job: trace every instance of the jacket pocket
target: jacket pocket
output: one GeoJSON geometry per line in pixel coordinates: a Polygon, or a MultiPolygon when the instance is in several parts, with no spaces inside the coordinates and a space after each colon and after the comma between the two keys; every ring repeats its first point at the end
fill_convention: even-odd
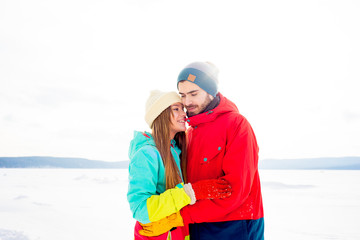
{"type": "Polygon", "coordinates": [[[221,161],[219,160],[223,158],[225,148],[223,144],[209,144],[209,145],[206,149],[202,155],[200,159],[200,163],[204,165],[205,164],[213,164],[214,162],[221,161]]]}

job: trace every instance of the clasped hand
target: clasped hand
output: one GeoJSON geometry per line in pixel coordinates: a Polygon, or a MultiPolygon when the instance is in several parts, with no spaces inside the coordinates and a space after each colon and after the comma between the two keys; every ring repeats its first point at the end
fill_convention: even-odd
{"type": "MultiPolygon", "coordinates": [[[[226,181],[221,179],[213,179],[209,180],[202,180],[191,185],[195,195],[196,200],[207,199],[217,199],[230,197],[232,192],[230,184],[226,181]]],[[[185,226],[180,212],[175,213],[170,215],[158,221],[145,224],[140,224],[143,229],[138,232],[144,236],[158,236],[171,230],[172,228],[176,227],[185,226]]]]}

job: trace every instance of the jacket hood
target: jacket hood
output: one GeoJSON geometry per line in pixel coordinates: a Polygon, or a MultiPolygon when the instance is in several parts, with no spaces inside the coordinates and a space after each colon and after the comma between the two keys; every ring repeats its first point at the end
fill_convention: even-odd
{"type": "Polygon", "coordinates": [[[206,112],[193,116],[188,118],[187,121],[190,126],[194,126],[202,123],[209,122],[215,120],[217,116],[224,113],[231,112],[239,113],[239,112],[235,104],[226,98],[220,93],[217,94],[220,96],[220,101],[219,105],[215,108],[206,112]]]}
{"type": "Polygon", "coordinates": [[[129,153],[128,153],[130,160],[135,155],[138,150],[145,146],[152,146],[156,147],[156,145],[151,134],[145,131],[145,132],[134,131],[134,135],[133,139],[130,143],[129,149],[129,153]]]}

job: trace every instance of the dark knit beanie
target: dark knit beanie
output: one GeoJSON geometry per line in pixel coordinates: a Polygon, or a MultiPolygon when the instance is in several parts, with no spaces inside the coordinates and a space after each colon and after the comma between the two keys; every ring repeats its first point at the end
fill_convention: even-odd
{"type": "Polygon", "coordinates": [[[215,65],[209,62],[193,62],[185,67],[180,73],[177,80],[177,85],[182,81],[188,81],[193,83],[197,85],[211,95],[215,97],[218,92],[218,75],[219,71],[215,65]]]}

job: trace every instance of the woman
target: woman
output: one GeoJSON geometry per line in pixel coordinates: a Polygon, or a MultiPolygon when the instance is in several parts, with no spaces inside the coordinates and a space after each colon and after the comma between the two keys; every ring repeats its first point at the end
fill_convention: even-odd
{"type": "Polygon", "coordinates": [[[192,183],[183,184],[186,180],[186,174],[184,170],[186,167],[185,113],[180,98],[176,92],[163,92],[155,90],[151,92],[146,104],[145,120],[153,132],[134,132],[134,138],[131,142],[129,150],[130,163],[129,166],[129,185],[127,197],[133,216],[137,221],[135,227],[135,240],[140,239],[161,239],[184,240],[187,234],[187,231],[179,227],[175,229],[170,229],[174,226],[183,226],[182,220],[179,214],[180,209],[189,204],[194,204],[197,200],[204,199],[224,198],[230,196],[231,192],[230,186],[224,180],[206,180],[191,184],[192,183]],[[166,219],[173,224],[158,224],[157,226],[161,228],[161,235],[157,236],[157,232],[153,228],[152,224],[163,220],[166,219]],[[142,235],[153,236],[158,237],[147,237],[142,235]]]}

